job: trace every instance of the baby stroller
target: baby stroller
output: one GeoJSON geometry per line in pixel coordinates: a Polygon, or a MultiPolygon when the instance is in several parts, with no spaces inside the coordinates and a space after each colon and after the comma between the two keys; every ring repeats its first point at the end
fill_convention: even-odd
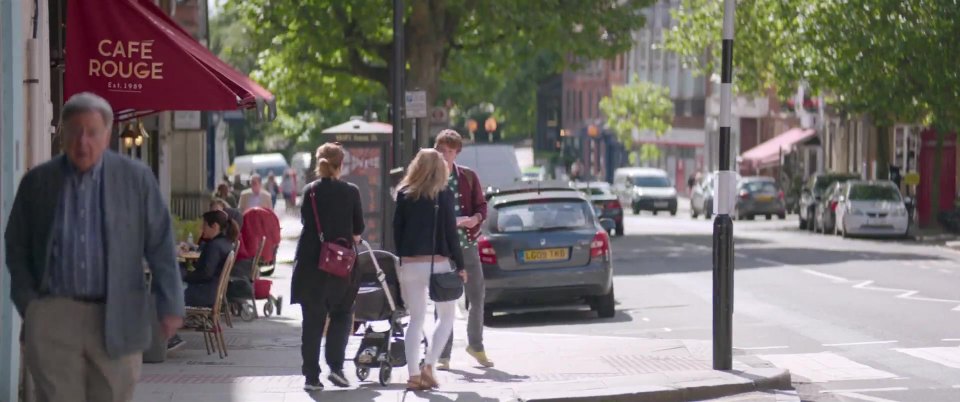
{"type": "Polygon", "coordinates": [[[368,242],[363,241],[367,251],[359,252],[355,269],[359,270],[360,280],[360,288],[356,299],[354,320],[362,325],[363,333],[361,343],[354,360],[357,378],[361,381],[366,381],[372,368],[379,368],[379,383],[385,387],[390,381],[392,368],[405,366],[404,331],[400,320],[404,315],[402,301],[399,297],[399,282],[396,271],[399,266],[399,258],[393,254],[382,250],[373,250],[368,242]],[[388,321],[390,327],[384,331],[376,331],[373,326],[374,321],[388,321]]]}
{"type": "Polygon", "coordinates": [[[275,309],[279,316],[282,301],[270,295],[271,281],[260,278],[262,272],[259,266],[264,265],[264,261],[271,261],[275,264],[280,241],[280,231],[279,220],[272,211],[257,207],[249,209],[244,215],[244,224],[241,229],[241,238],[237,256],[237,265],[228,290],[228,296],[232,313],[245,321],[251,321],[259,316],[255,300],[267,300],[263,307],[263,314],[269,318],[275,309]]]}

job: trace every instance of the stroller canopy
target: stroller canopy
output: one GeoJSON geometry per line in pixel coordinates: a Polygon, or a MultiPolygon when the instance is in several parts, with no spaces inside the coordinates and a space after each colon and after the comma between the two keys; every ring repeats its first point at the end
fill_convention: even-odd
{"type": "Polygon", "coordinates": [[[243,219],[244,223],[241,229],[241,234],[240,247],[237,256],[238,260],[251,259],[255,257],[260,240],[265,235],[266,241],[261,259],[263,263],[273,263],[280,240],[280,229],[279,220],[274,212],[260,207],[256,207],[248,210],[243,214],[243,219]]]}

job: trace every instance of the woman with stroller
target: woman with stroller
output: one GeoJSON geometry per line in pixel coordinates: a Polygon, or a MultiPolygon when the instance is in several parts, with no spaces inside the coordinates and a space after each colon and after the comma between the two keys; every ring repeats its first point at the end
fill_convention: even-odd
{"type": "Polygon", "coordinates": [[[410,376],[407,388],[413,390],[428,390],[438,386],[435,376],[434,368],[451,334],[455,317],[455,301],[434,303],[439,322],[435,329],[423,366],[418,371],[417,364],[420,360],[420,342],[423,337],[423,326],[426,318],[427,298],[431,272],[438,273],[450,272],[455,269],[466,282],[462,251],[459,244],[454,207],[455,196],[448,188],[448,169],[440,153],[433,149],[422,149],[409,166],[407,175],[399,185],[394,222],[394,237],[401,263],[398,273],[402,296],[411,317],[405,339],[406,360],[410,376]]]}
{"type": "Polygon", "coordinates": [[[320,226],[325,241],[340,241],[352,244],[359,242],[364,226],[359,190],[355,185],[340,180],[342,165],[345,153],[340,143],[326,143],[318,148],[316,154],[318,179],[305,187],[301,213],[303,228],[296,250],[296,260],[292,279],[291,304],[301,304],[303,315],[301,354],[302,358],[302,373],[305,377],[305,391],[323,390],[320,380],[319,353],[325,325],[329,317],[329,325],[326,332],[325,359],[331,371],[327,378],[336,386],[345,387],[351,386],[343,373],[346,348],[352,326],[352,311],[359,285],[358,271],[354,269],[349,277],[343,278],[329,274],[319,269],[321,242],[317,222],[320,226]]]}

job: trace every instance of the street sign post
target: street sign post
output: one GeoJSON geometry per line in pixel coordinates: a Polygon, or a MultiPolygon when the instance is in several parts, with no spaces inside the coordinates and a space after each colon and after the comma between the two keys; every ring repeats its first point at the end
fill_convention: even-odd
{"type": "Polygon", "coordinates": [[[731,126],[732,76],[735,0],[724,0],[724,6],[722,30],[722,52],[719,127],[719,185],[715,187],[715,198],[718,209],[714,224],[713,239],[713,369],[718,370],[730,370],[732,366],[732,329],[734,262],[733,226],[731,215],[735,206],[736,173],[731,170],[731,126]]]}
{"type": "Polygon", "coordinates": [[[405,104],[406,118],[424,118],[428,116],[427,111],[426,91],[407,91],[405,97],[405,104]]]}

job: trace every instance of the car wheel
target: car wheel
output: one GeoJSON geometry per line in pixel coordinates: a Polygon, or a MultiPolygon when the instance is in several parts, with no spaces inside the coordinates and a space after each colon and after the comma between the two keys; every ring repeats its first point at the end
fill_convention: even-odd
{"type": "Polygon", "coordinates": [[[677,209],[676,211],[675,209],[670,211],[671,216],[676,216],[677,214],[677,209]]]}
{"type": "Polygon", "coordinates": [[[633,206],[632,204],[632,209],[633,215],[639,215],[640,213],[639,205],[635,204],[633,206]]]}
{"type": "Polygon", "coordinates": [[[807,216],[811,218],[807,224],[807,229],[812,232],[814,229],[817,222],[816,216],[815,216],[813,211],[809,211],[807,215],[807,216]]]}
{"type": "Polygon", "coordinates": [[[802,230],[806,230],[807,226],[807,222],[801,217],[799,220],[799,229],[802,230]]]}
{"type": "Polygon", "coordinates": [[[772,220],[772,215],[767,214],[766,216],[765,214],[765,219],[769,221],[770,220],[772,220]]]}
{"type": "Polygon", "coordinates": [[[695,219],[698,218],[699,215],[696,209],[696,208],[691,205],[690,209],[691,211],[691,218],[695,219]]]}
{"type": "Polygon", "coordinates": [[[615,299],[613,286],[606,295],[596,297],[591,306],[591,308],[598,313],[599,318],[611,318],[615,316],[615,299]]]}
{"type": "Polygon", "coordinates": [[[484,321],[485,323],[489,323],[494,317],[494,312],[493,308],[489,305],[484,305],[484,321]]]}
{"type": "Polygon", "coordinates": [[[624,226],[622,222],[618,222],[616,225],[615,229],[615,233],[617,237],[625,236],[624,235],[624,226]]]}
{"type": "Polygon", "coordinates": [[[709,212],[709,211],[704,214],[705,219],[709,220],[710,219],[712,218],[712,212],[709,212]]]}
{"type": "Polygon", "coordinates": [[[786,218],[786,212],[782,212],[778,214],[778,218],[781,220],[785,220],[786,218]]]}
{"type": "Polygon", "coordinates": [[[652,213],[654,216],[658,215],[658,212],[660,211],[654,210],[653,209],[652,213]]]}

